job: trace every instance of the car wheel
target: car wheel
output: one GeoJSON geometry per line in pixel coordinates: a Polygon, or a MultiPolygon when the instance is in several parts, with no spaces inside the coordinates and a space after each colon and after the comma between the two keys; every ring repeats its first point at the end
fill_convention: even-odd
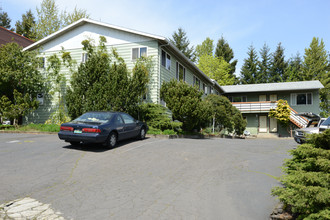
{"type": "Polygon", "coordinates": [[[145,127],[142,127],[139,133],[138,139],[142,140],[145,139],[146,135],[146,131],[145,127]]]}
{"type": "Polygon", "coordinates": [[[117,134],[115,132],[111,132],[109,135],[107,142],[107,146],[110,148],[112,148],[116,146],[117,142],[117,134]]]}
{"type": "Polygon", "coordinates": [[[73,141],[69,143],[73,146],[76,146],[80,144],[80,142],[73,141]]]}

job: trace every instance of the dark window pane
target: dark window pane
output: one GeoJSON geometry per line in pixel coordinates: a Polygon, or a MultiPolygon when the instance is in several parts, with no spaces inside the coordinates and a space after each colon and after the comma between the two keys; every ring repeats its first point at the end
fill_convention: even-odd
{"type": "Polygon", "coordinates": [[[234,97],[233,100],[233,102],[242,102],[242,101],[241,97],[234,97]]]}
{"type": "Polygon", "coordinates": [[[166,60],[166,67],[169,71],[170,69],[171,63],[171,59],[169,55],[167,53],[166,60]]]}
{"type": "Polygon", "coordinates": [[[147,48],[145,47],[141,48],[140,49],[140,57],[147,57],[147,48]]]}
{"type": "Polygon", "coordinates": [[[307,101],[306,103],[306,94],[297,94],[297,105],[306,105],[307,101]]]}
{"type": "Polygon", "coordinates": [[[242,102],[247,102],[247,97],[245,96],[242,97],[242,102]]]}
{"type": "Polygon", "coordinates": [[[163,51],[162,50],[161,61],[162,64],[165,68],[166,64],[166,53],[163,51]]]}
{"type": "Polygon", "coordinates": [[[312,104],[312,95],[313,94],[309,93],[307,95],[307,104],[312,104]]]}

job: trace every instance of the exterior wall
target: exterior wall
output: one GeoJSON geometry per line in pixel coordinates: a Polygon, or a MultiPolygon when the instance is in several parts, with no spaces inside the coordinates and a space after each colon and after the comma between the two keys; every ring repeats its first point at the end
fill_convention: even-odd
{"type": "MultiPolygon", "coordinates": [[[[312,112],[318,114],[320,113],[319,104],[319,91],[317,90],[307,91],[294,91],[292,92],[288,91],[284,92],[252,93],[242,93],[224,94],[228,97],[233,97],[246,96],[248,102],[259,102],[259,95],[266,95],[266,101],[270,101],[270,95],[276,94],[278,100],[280,99],[287,100],[291,108],[298,112],[312,112]],[[292,105],[291,94],[294,93],[312,93],[312,105],[301,105],[297,106],[292,105]]],[[[259,115],[267,115],[267,125],[269,129],[269,120],[268,113],[254,112],[256,113],[243,113],[243,117],[245,117],[247,121],[247,126],[246,130],[250,132],[252,136],[253,135],[257,135],[259,133],[258,128],[259,130],[259,115]]],[[[277,123],[277,132],[279,136],[284,137],[290,136],[289,132],[288,132],[287,128],[281,127],[279,123],[277,123]]],[[[270,133],[268,128],[268,133],[270,133]]]]}

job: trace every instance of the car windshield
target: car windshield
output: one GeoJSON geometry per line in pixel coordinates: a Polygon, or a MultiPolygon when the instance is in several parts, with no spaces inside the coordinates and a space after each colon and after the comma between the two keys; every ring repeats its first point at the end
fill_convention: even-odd
{"type": "Polygon", "coordinates": [[[322,125],[327,126],[329,126],[330,124],[330,117],[328,117],[322,124],[322,125]]]}
{"type": "Polygon", "coordinates": [[[107,122],[111,119],[114,114],[110,112],[89,112],[82,115],[74,120],[73,121],[73,122],[90,123],[102,124],[107,122]]]}

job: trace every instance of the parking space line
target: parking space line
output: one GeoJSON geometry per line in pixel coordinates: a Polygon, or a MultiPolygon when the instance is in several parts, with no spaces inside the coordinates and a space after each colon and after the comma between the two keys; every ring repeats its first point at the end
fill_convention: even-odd
{"type": "Polygon", "coordinates": [[[149,144],[151,144],[164,141],[167,139],[162,139],[164,140],[159,140],[151,142],[145,143],[140,145],[126,150],[119,153],[120,154],[122,154],[136,149],[140,148],[149,144]]]}
{"type": "Polygon", "coordinates": [[[6,142],[7,143],[17,143],[21,141],[18,140],[15,140],[6,142]]]}

